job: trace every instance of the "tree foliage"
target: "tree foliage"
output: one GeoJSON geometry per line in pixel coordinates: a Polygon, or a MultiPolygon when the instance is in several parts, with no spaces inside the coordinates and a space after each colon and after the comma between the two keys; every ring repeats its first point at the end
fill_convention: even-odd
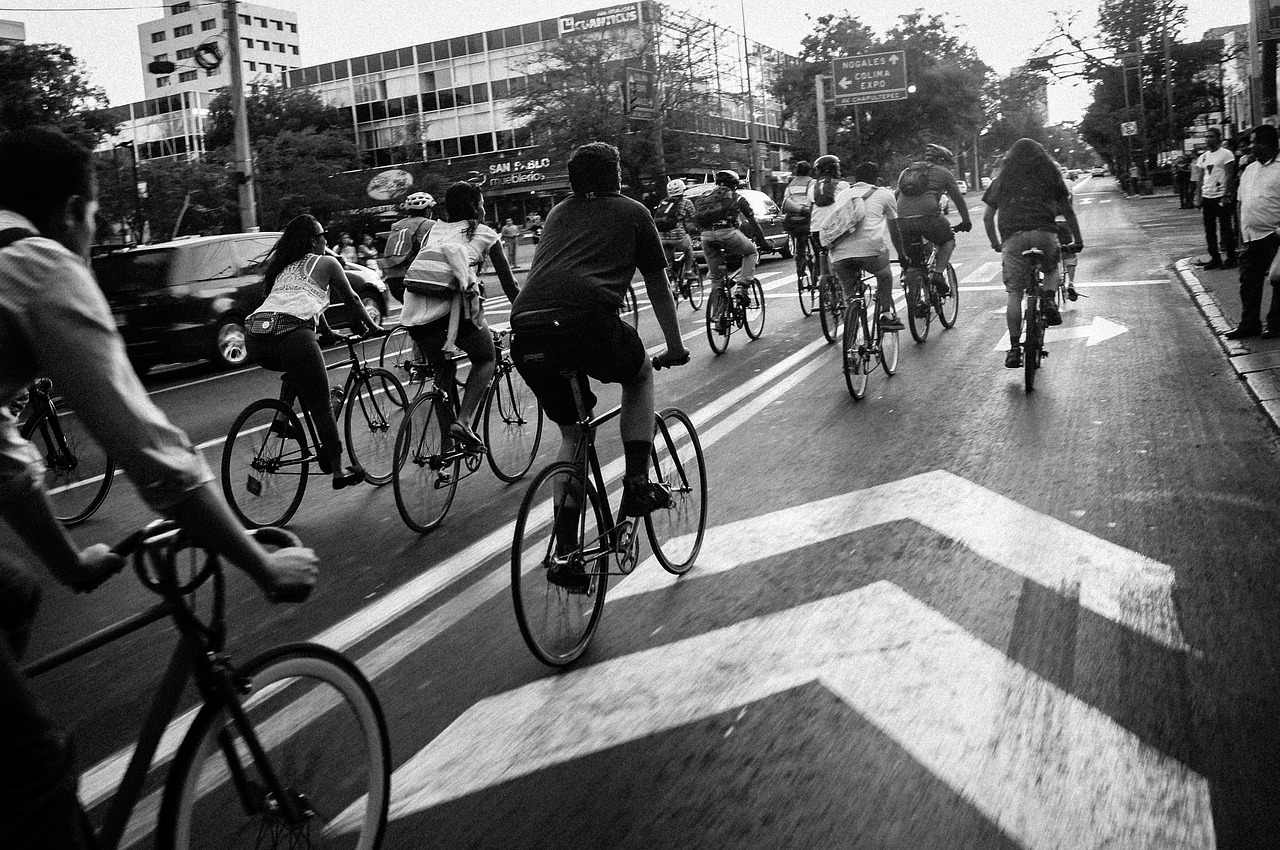
{"type": "MultiPolygon", "coordinates": [[[[325,105],[317,94],[308,89],[287,88],[277,85],[255,85],[246,97],[246,111],[250,140],[257,140],[274,137],[288,131],[314,130],[318,131],[339,130],[349,135],[352,129],[350,112],[345,109],[325,105]]],[[[224,87],[210,103],[206,137],[206,149],[212,150],[233,145],[234,138],[234,117],[230,93],[224,87]]]]}
{"type": "Polygon", "coordinates": [[[67,47],[56,44],[18,44],[0,45],[0,130],[10,130],[42,125],[56,127],[91,150],[115,130],[118,124],[106,109],[108,101],[102,88],[91,84],[84,68],[67,47]]]}

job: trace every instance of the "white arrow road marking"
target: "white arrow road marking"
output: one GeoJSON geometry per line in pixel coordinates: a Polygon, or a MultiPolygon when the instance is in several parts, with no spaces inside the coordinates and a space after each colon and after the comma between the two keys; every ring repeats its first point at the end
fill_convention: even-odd
{"type": "MultiPolygon", "coordinates": [[[[1188,650],[1179,628],[1171,594],[1175,574],[1171,567],[1078,529],[956,475],[940,470],[722,525],[708,530],[690,578],[705,576],[881,524],[908,518],[956,541],[987,560],[1049,588],[1079,584],[1079,605],[1177,651],[1188,650]]],[[[652,556],[624,581],[609,591],[608,601],[666,588],[680,579],[663,571],[652,556]]]]}
{"type": "Polygon", "coordinates": [[[1208,782],[1185,766],[1148,746],[1101,712],[1020,666],[888,581],[537,682],[478,702],[394,774],[391,817],[400,818],[534,772],[688,724],[818,681],[1026,848],[1206,848],[1214,846],[1208,782]]]}
{"type": "Polygon", "coordinates": [[[963,284],[982,283],[993,279],[1001,270],[1002,265],[1001,261],[990,261],[984,263],[960,280],[959,283],[963,284]]]}
{"type": "MultiPolygon", "coordinates": [[[[1128,331],[1128,327],[1101,317],[1095,316],[1091,324],[1066,327],[1054,327],[1046,329],[1045,340],[1046,345],[1073,339],[1086,338],[1086,346],[1093,346],[1128,331]]],[[[996,351],[1004,351],[1008,344],[1006,338],[1002,338],[991,350],[996,351]]]]}
{"type": "Polygon", "coordinates": [[[1099,203],[1110,203],[1114,200],[1110,198],[1106,198],[1099,201],[1099,203]]]}

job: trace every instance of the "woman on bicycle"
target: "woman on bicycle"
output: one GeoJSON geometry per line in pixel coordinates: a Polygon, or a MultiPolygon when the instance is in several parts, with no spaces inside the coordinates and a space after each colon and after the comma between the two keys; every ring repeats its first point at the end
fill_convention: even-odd
{"type": "Polygon", "coordinates": [[[311,416],[317,430],[320,469],[333,475],[334,490],[363,482],[365,472],[358,466],[342,467],[342,445],[331,405],[326,367],[316,336],[318,329],[328,330],[323,315],[333,294],[348,305],[352,326],[360,335],[380,330],[369,321],[338,259],[326,254],[325,230],[313,216],[304,214],[289,221],[267,259],[263,282],[266,299],[246,321],[248,355],[259,367],[284,373],[289,380],[283,400],[292,403],[291,393],[295,393],[311,416]]]}
{"type": "MultiPolygon", "coordinates": [[[[423,250],[453,243],[463,247],[472,266],[478,271],[486,259],[490,260],[507,297],[513,302],[519,291],[497,232],[481,222],[485,214],[482,191],[470,182],[460,181],[450,186],[445,195],[446,220],[436,222],[423,245],[423,250]]],[[[453,437],[474,448],[484,445],[470,425],[494,374],[496,363],[496,354],[491,331],[481,314],[470,319],[463,317],[458,322],[455,342],[469,358],[471,366],[460,404],[458,420],[449,425],[453,437]]],[[[438,375],[451,364],[443,349],[447,342],[450,323],[450,302],[406,290],[400,319],[421,353],[435,366],[438,375]]]]}
{"type": "MultiPolygon", "coordinates": [[[[1033,262],[1022,253],[1035,247],[1043,252],[1040,263],[1044,276],[1043,288],[1050,293],[1056,292],[1059,273],[1059,239],[1054,218],[1062,214],[1071,232],[1076,253],[1084,247],[1077,218],[1070,202],[1070,193],[1054,161],[1037,141],[1025,138],[1015,143],[1005,156],[1003,168],[984,194],[983,200],[987,205],[983,223],[993,249],[1003,254],[1003,276],[1007,297],[1007,322],[1011,343],[1005,362],[1007,368],[1021,368],[1023,364],[1021,347],[1022,319],[1021,305],[1023,292],[1034,280],[1033,262]]],[[[1046,299],[1047,324],[1061,324],[1061,318],[1051,300],[1046,299]]]]}

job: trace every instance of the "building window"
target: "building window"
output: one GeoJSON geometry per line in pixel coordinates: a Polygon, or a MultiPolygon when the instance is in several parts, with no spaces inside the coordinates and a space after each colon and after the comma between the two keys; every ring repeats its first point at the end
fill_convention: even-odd
{"type": "Polygon", "coordinates": [[[156,87],[167,87],[170,82],[170,78],[167,76],[161,76],[156,78],[156,87]]]}
{"type": "Polygon", "coordinates": [[[289,32],[297,34],[297,25],[291,22],[287,24],[289,32]]]}
{"type": "Polygon", "coordinates": [[[168,53],[162,53],[154,55],[153,60],[157,62],[163,62],[168,61],[168,53]]]}
{"type": "Polygon", "coordinates": [[[290,52],[294,55],[299,55],[299,49],[298,45],[290,45],[290,52]]]}
{"type": "Polygon", "coordinates": [[[246,38],[242,38],[242,43],[243,41],[245,47],[252,49],[254,45],[253,39],[246,38]]]}
{"type": "Polygon", "coordinates": [[[157,43],[162,42],[167,39],[166,32],[162,30],[151,34],[151,43],[157,43]]]}
{"type": "Polygon", "coordinates": [[[261,70],[265,73],[271,73],[273,69],[272,65],[269,63],[261,63],[261,70]]]}
{"type": "Polygon", "coordinates": [[[188,82],[195,81],[198,77],[198,71],[190,71],[179,73],[179,82],[188,82]]]}
{"type": "Polygon", "coordinates": [[[255,18],[258,25],[263,28],[267,28],[268,26],[267,19],[262,17],[255,18]]]}
{"type": "Polygon", "coordinates": [[[270,43],[264,40],[260,40],[257,42],[261,50],[270,51],[270,43]]]}
{"type": "Polygon", "coordinates": [[[175,55],[177,60],[182,60],[191,59],[194,54],[194,48],[184,48],[177,51],[175,55]]]}
{"type": "Polygon", "coordinates": [[[174,34],[175,38],[191,35],[193,31],[193,25],[184,25],[174,29],[174,34]]]}
{"type": "Polygon", "coordinates": [[[283,31],[284,27],[282,21],[276,20],[273,19],[271,22],[274,26],[277,31],[283,31]]]}
{"type": "Polygon", "coordinates": [[[278,53],[285,53],[285,45],[282,43],[272,43],[278,53]]]}
{"type": "Polygon", "coordinates": [[[218,68],[210,68],[205,71],[206,77],[212,77],[217,75],[219,70],[218,68]]]}
{"type": "Polygon", "coordinates": [[[201,31],[207,31],[215,29],[216,25],[216,19],[208,19],[201,22],[201,31]]]}
{"type": "Polygon", "coordinates": [[[247,66],[249,71],[257,71],[257,63],[253,61],[248,61],[247,66]]]}
{"type": "Polygon", "coordinates": [[[171,14],[176,15],[189,12],[191,8],[190,2],[183,2],[181,3],[173,4],[170,8],[171,14]]]}

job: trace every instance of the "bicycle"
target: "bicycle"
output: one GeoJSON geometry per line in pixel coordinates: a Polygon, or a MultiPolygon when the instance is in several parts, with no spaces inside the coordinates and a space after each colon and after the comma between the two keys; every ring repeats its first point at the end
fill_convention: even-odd
{"type": "Polygon", "coordinates": [[[819,263],[810,242],[810,235],[791,235],[792,251],[796,261],[798,295],[803,316],[810,316],[820,305],[819,263]]]}
{"type": "Polygon", "coordinates": [[[957,275],[949,262],[944,271],[948,292],[944,295],[938,292],[929,282],[928,278],[935,259],[937,248],[921,236],[906,244],[902,266],[902,281],[906,302],[909,329],[914,340],[920,344],[927,339],[934,312],[942,326],[947,329],[953,328],[958,317],[959,290],[957,275]]]}
{"type": "MultiPolygon", "coordinates": [[[[614,516],[595,445],[596,430],[619,415],[620,406],[595,417],[584,406],[576,372],[565,371],[573,390],[582,435],[572,462],[556,462],[543,469],[532,481],[517,514],[512,551],[512,595],[519,631],[533,654],[547,666],[562,667],[581,657],[600,622],[610,576],[630,574],[639,562],[638,520],[614,516]]],[[[686,412],[671,406],[655,415],[655,434],[651,456],[651,479],[669,492],[672,504],[645,517],[644,523],[651,550],[663,568],[675,575],[683,575],[693,566],[705,533],[707,488],[704,456],[696,430],[686,412]]]]}
{"type": "MultiPolygon", "coordinates": [[[[251,403],[236,417],[224,444],[221,461],[221,481],[226,500],[234,513],[247,528],[284,525],[292,518],[304,497],[311,464],[319,464],[319,442],[311,411],[301,404],[301,421],[291,404],[294,393],[285,374],[281,376],[281,397],[260,399],[251,403]]],[[[392,481],[396,464],[394,443],[399,424],[396,420],[408,407],[408,399],[401,381],[387,369],[370,367],[354,346],[364,338],[351,334],[340,338],[348,348],[350,358],[326,367],[330,370],[349,368],[344,387],[331,395],[335,419],[342,415],[346,444],[352,463],[363,467],[368,482],[378,487],[392,481]]]]}
{"type": "Polygon", "coordinates": [[[892,377],[896,372],[899,354],[899,331],[883,331],[880,326],[880,316],[889,305],[880,305],[878,292],[868,301],[865,294],[867,285],[865,276],[859,280],[854,297],[848,301],[843,317],[842,365],[848,390],[854,401],[865,397],[869,375],[873,368],[873,359],[878,360],[886,376],[892,377]]]}
{"type": "Polygon", "coordinates": [[[1073,302],[1079,298],[1088,297],[1074,289],[1074,264],[1070,263],[1068,259],[1078,253],[1073,242],[1060,244],[1059,271],[1060,275],[1057,290],[1057,303],[1060,310],[1064,309],[1068,301],[1073,302]]]}
{"type": "Polygon", "coordinates": [[[667,268],[667,277],[674,301],[678,305],[681,299],[687,299],[694,312],[701,308],[704,298],[705,276],[698,264],[690,259],[688,270],[684,269],[687,253],[680,249],[673,249],[672,259],[667,268]]]}
{"type": "MultiPolygon", "coordinates": [[[[762,333],[765,320],[765,301],[762,287],[758,280],[752,280],[747,288],[748,298],[746,304],[740,304],[733,296],[733,288],[737,284],[741,262],[719,281],[712,280],[712,288],[708,297],[705,321],[707,338],[712,351],[718,355],[727,350],[730,337],[735,329],[744,329],[751,340],[758,339],[762,333]]],[[[738,261],[733,256],[729,261],[738,261]]]]}
{"type": "Polygon", "coordinates": [[[1025,393],[1034,392],[1035,377],[1043,359],[1048,356],[1048,352],[1044,347],[1044,332],[1048,325],[1045,306],[1047,301],[1052,304],[1053,294],[1042,287],[1043,273],[1040,262],[1045,253],[1040,248],[1031,248],[1022,252],[1022,256],[1030,258],[1032,269],[1032,281],[1025,291],[1023,358],[1025,393]]]}
{"type": "Polygon", "coordinates": [[[451,439],[449,427],[458,418],[459,402],[453,364],[465,356],[454,357],[440,376],[429,363],[414,363],[411,379],[419,388],[399,427],[395,448],[394,492],[398,511],[408,527],[420,533],[430,532],[442,523],[452,503],[458,483],[478,470],[486,457],[491,470],[501,480],[510,484],[524,477],[531,468],[539,448],[543,422],[541,404],[515,370],[505,339],[509,332],[493,333],[498,359],[495,373],[470,425],[478,433],[483,420],[483,447],[470,446],[451,439]],[[443,378],[444,391],[437,382],[437,377],[443,378]]]}
{"type": "MultiPolygon", "coordinates": [[[[96,836],[96,846],[108,850],[142,841],[152,826],[145,817],[130,818],[135,808],[158,810],[156,847],[229,846],[240,840],[259,846],[311,847],[332,840],[326,833],[338,833],[364,850],[380,847],[388,816],[391,766],[389,731],[377,695],[357,666],[337,651],[307,641],[276,646],[238,665],[226,650],[225,580],[218,556],[194,545],[171,521],[158,520],[113,547],[132,566],[143,587],[162,598],[155,605],[27,666],[26,675],[35,677],[58,668],[168,618],[179,633],[174,652],[142,723],[138,740],[96,836]],[[153,792],[146,781],[154,760],[158,766],[173,758],[164,785],[153,792]],[[195,682],[200,704],[177,718],[189,679],[195,682]],[[192,717],[179,746],[171,752],[162,740],[170,727],[179,730],[192,717]],[[195,599],[206,588],[208,599],[195,599]]],[[[298,538],[277,528],[263,528],[252,533],[264,545],[297,546],[298,538]]]]}
{"type": "Polygon", "coordinates": [[[837,278],[831,270],[828,250],[824,247],[820,249],[817,262],[819,273],[818,279],[819,313],[822,332],[829,343],[835,343],[840,335],[840,328],[845,308],[843,290],[837,278]]]}
{"type": "Polygon", "coordinates": [[[115,462],[102,450],[79,423],[59,409],[58,402],[52,392],[52,380],[40,377],[32,385],[24,411],[26,418],[19,424],[19,436],[37,445],[43,457],[45,467],[44,484],[56,517],[66,526],[76,525],[86,520],[96,512],[107,496],[115,475],[115,462]]]}

